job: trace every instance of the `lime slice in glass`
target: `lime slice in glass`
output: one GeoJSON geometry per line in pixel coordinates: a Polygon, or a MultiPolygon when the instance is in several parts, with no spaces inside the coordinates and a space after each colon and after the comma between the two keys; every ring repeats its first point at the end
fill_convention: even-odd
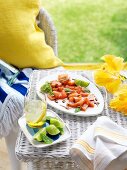
{"type": "Polygon", "coordinates": [[[40,100],[31,100],[25,104],[25,108],[24,110],[26,118],[26,121],[29,122],[33,123],[37,123],[41,121],[45,118],[46,114],[46,103],[40,100]]]}
{"type": "Polygon", "coordinates": [[[43,121],[44,122],[41,121],[37,123],[27,122],[27,125],[32,128],[38,128],[42,126],[42,124],[43,126],[45,122],[43,121]]]}
{"type": "Polygon", "coordinates": [[[54,125],[50,125],[46,127],[47,134],[48,133],[51,135],[56,135],[60,133],[59,129],[55,126],[54,125]]]}

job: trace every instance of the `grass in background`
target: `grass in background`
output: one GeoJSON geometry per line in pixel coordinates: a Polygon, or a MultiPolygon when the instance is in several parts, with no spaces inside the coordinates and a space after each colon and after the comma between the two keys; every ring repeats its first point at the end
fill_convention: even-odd
{"type": "Polygon", "coordinates": [[[112,54],[123,57],[126,61],[127,59],[127,5],[127,1],[123,0],[53,0],[55,1],[47,0],[42,0],[42,6],[48,10],[52,17],[54,21],[57,30],[58,36],[58,43],[59,57],[65,62],[100,62],[100,57],[106,54],[112,54]]]}

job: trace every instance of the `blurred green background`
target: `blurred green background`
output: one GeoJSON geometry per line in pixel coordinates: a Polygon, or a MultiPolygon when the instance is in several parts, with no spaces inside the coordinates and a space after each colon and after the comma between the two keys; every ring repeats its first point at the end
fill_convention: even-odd
{"type": "Polygon", "coordinates": [[[58,36],[58,43],[59,57],[65,62],[100,62],[100,57],[106,54],[112,54],[123,57],[127,61],[127,1],[125,0],[53,0],[55,1],[47,0],[42,0],[42,6],[48,10],[54,21],[57,30],[58,36]]]}

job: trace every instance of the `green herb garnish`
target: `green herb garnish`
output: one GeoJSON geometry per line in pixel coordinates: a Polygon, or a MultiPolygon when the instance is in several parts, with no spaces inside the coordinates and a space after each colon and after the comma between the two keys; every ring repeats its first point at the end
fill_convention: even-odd
{"type": "Polygon", "coordinates": [[[75,79],[75,83],[77,86],[86,87],[89,85],[89,82],[83,81],[84,80],[75,79]]]}
{"type": "Polygon", "coordinates": [[[75,113],[80,112],[82,110],[80,108],[76,108],[75,111],[75,113]]]}
{"type": "Polygon", "coordinates": [[[43,93],[47,93],[51,95],[55,95],[53,93],[52,88],[49,82],[46,82],[41,88],[41,92],[43,93]]]}
{"type": "Polygon", "coordinates": [[[66,91],[64,92],[71,92],[71,90],[72,89],[68,88],[63,89],[66,91]]]}

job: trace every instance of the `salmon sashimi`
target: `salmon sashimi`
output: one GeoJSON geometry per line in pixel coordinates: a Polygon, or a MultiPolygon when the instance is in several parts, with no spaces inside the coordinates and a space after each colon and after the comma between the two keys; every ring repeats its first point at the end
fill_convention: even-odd
{"type": "Polygon", "coordinates": [[[54,96],[56,100],[60,99],[64,99],[67,98],[67,94],[63,89],[61,92],[55,91],[53,91],[54,96]]]}
{"type": "Polygon", "coordinates": [[[50,96],[49,94],[47,95],[50,100],[62,100],[67,99],[66,102],[67,100],[66,106],[70,108],[79,108],[79,110],[84,111],[86,111],[88,107],[94,107],[97,101],[95,95],[90,92],[89,89],[86,88],[82,86],[76,84],[74,79],[69,79],[71,78],[67,75],[69,74],[60,74],[62,75],[58,75],[58,80],[54,80],[50,82],[50,84],[52,89],[52,93],[50,96]]]}

